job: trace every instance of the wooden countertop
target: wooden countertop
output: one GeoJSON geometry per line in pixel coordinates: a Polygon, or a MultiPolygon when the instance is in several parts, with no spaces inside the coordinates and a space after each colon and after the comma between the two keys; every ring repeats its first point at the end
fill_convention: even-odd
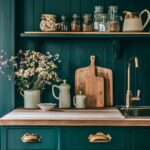
{"type": "Polygon", "coordinates": [[[40,110],[17,109],[9,113],[0,119],[0,124],[3,126],[25,126],[23,125],[30,126],[34,126],[32,125],[41,126],[150,126],[150,117],[142,117],[126,118],[121,114],[117,108],[104,108],[106,109],[94,110],[74,110],[76,109],[68,110],[66,109],[62,110],[58,110],[58,109],[50,111],[44,112],[40,110]]]}

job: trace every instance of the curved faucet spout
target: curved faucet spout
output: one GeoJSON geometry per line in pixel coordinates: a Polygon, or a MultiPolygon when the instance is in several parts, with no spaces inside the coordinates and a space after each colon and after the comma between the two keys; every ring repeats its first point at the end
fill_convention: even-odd
{"type": "Polygon", "coordinates": [[[131,106],[131,101],[136,100],[140,100],[140,94],[139,93],[141,92],[138,92],[137,96],[135,97],[132,96],[132,93],[130,85],[131,85],[131,63],[134,59],[135,68],[138,68],[139,67],[138,58],[136,57],[132,57],[134,58],[130,58],[128,62],[128,71],[127,78],[128,76],[127,82],[128,86],[127,86],[126,101],[126,107],[128,110],[131,106]]]}

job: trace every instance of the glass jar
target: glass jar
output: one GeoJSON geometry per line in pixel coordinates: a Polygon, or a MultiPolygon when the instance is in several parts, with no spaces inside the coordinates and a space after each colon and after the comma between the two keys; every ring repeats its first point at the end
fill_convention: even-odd
{"type": "Polygon", "coordinates": [[[119,7],[117,6],[109,6],[108,9],[108,13],[110,21],[111,20],[115,20],[116,18],[117,16],[118,18],[118,11],[119,7]]]}
{"type": "Polygon", "coordinates": [[[118,6],[109,6],[108,9],[109,23],[108,27],[110,32],[119,32],[120,30],[120,19],[121,19],[119,15],[118,17],[118,6]]]}
{"type": "Polygon", "coordinates": [[[73,16],[73,19],[71,23],[71,31],[76,32],[77,32],[81,31],[81,27],[80,16],[77,14],[73,14],[72,18],[73,16]]]}
{"type": "Polygon", "coordinates": [[[69,31],[69,25],[67,21],[67,17],[63,15],[61,17],[61,21],[60,25],[61,27],[61,31],[69,31]]]}
{"type": "Polygon", "coordinates": [[[93,31],[93,27],[92,16],[91,14],[85,14],[84,13],[83,18],[82,31],[85,32],[92,32],[93,31]]]}
{"type": "Polygon", "coordinates": [[[120,19],[119,15],[117,19],[117,17],[113,20],[109,20],[108,27],[110,29],[107,29],[111,32],[119,32],[120,30],[120,19]]]}
{"type": "Polygon", "coordinates": [[[94,31],[98,31],[99,29],[99,23],[101,14],[103,14],[104,7],[102,6],[95,6],[94,17],[94,21],[93,19],[94,25],[94,31]]]}
{"type": "Polygon", "coordinates": [[[108,15],[106,14],[102,14],[100,18],[99,26],[99,30],[97,31],[101,32],[105,32],[109,31],[108,28],[108,23],[109,19],[108,21],[108,15]]]}

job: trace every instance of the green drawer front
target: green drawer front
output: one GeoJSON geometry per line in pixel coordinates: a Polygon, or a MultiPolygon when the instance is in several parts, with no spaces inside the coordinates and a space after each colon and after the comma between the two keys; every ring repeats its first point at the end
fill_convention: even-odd
{"type": "Polygon", "coordinates": [[[58,136],[58,132],[57,128],[39,128],[35,127],[37,128],[8,128],[7,130],[8,148],[10,150],[56,150],[57,148],[58,136]],[[26,133],[37,134],[41,136],[41,140],[40,142],[26,143],[22,142],[21,137],[26,133]]]}
{"type": "Polygon", "coordinates": [[[113,150],[122,149],[120,150],[126,149],[126,130],[118,128],[112,127],[111,128],[107,127],[95,127],[91,128],[83,127],[73,127],[71,128],[65,128],[63,131],[62,142],[63,150],[98,150],[113,149],[113,150]],[[88,136],[91,134],[96,134],[97,132],[101,132],[105,134],[110,134],[112,137],[112,141],[108,143],[90,143],[88,139],[88,136]]]}
{"type": "Polygon", "coordinates": [[[136,149],[139,149],[148,150],[146,149],[150,150],[150,128],[144,129],[146,130],[139,128],[135,130],[132,132],[132,138],[134,145],[132,146],[136,149]]]}

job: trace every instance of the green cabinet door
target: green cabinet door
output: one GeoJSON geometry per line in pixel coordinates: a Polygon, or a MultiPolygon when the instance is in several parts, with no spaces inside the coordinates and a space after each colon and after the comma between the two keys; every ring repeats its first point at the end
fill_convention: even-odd
{"type": "MultiPolygon", "coordinates": [[[[2,127],[2,133],[3,131],[2,138],[2,150],[57,150],[58,148],[58,129],[54,127],[2,127]],[[39,141],[35,141],[31,142],[31,135],[30,137],[25,136],[26,142],[22,140],[22,137],[27,134],[34,135],[39,135],[40,139],[39,141]]],[[[34,137],[32,137],[33,141],[34,139],[34,137]]]]}
{"type": "Polygon", "coordinates": [[[61,137],[62,141],[61,140],[63,150],[125,150],[127,146],[127,135],[126,128],[114,127],[67,127],[62,129],[61,137]],[[108,133],[112,138],[113,139],[109,142],[99,142],[91,143],[88,138],[91,133],[93,135],[99,132],[107,135],[108,133]]]}
{"type": "Polygon", "coordinates": [[[146,128],[140,127],[136,128],[136,127],[132,129],[131,133],[132,149],[135,150],[150,150],[150,127],[144,127],[146,128]]]}

